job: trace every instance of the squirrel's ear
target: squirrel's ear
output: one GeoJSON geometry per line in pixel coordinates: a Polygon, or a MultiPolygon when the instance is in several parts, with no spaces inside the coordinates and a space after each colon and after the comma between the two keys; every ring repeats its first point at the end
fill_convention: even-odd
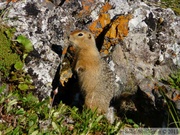
{"type": "Polygon", "coordinates": [[[89,33],[88,38],[91,39],[91,34],[90,35],[89,33]]]}

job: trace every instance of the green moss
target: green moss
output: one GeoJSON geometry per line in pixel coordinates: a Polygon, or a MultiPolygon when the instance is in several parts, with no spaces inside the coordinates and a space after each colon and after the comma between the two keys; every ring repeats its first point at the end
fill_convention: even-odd
{"type": "Polygon", "coordinates": [[[0,49],[1,47],[0,52],[0,76],[2,79],[6,79],[8,76],[12,67],[17,61],[21,61],[19,56],[11,49],[12,43],[10,38],[11,38],[14,32],[14,29],[9,28],[2,26],[0,28],[0,49]]]}
{"type": "Polygon", "coordinates": [[[24,91],[30,90],[34,90],[35,88],[31,80],[32,80],[30,75],[27,74],[23,69],[25,56],[27,56],[29,52],[33,50],[33,46],[30,40],[24,36],[23,35],[19,35],[15,40],[14,37],[15,29],[2,25],[0,27],[0,80],[4,83],[6,84],[11,83],[11,88],[14,90],[19,90],[24,92],[25,93],[24,91]]]}
{"type": "Polygon", "coordinates": [[[161,0],[161,3],[162,7],[166,8],[170,8],[178,15],[180,15],[180,1],[178,0],[161,0]]]}

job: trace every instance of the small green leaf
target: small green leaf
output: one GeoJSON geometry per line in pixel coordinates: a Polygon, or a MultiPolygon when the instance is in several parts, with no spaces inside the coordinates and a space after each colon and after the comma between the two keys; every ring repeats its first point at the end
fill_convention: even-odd
{"type": "Polygon", "coordinates": [[[24,64],[20,61],[19,61],[15,63],[14,68],[17,70],[21,70],[23,68],[24,64]]]}
{"type": "Polygon", "coordinates": [[[7,112],[9,112],[12,108],[13,105],[17,104],[17,99],[13,99],[13,100],[9,102],[7,108],[7,112]]]}
{"type": "Polygon", "coordinates": [[[14,100],[9,101],[8,106],[11,106],[17,104],[17,99],[12,99],[14,100]]]}
{"type": "Polygon", "coordinates": [[[3,97],[1,97],[0,102],[0,104],[4,102],[5,100],[5,98],[3,97]]]}
{"type": "Polygon", "coordinates": [[[29,54],[23,54],[23,59],[25,59],[28,55],[29,54]]]}
{"type": "Polygon", "coordinates": [[[32,134],[38,127],[36,123],[32,123],[34,124],[31,126],[30,127],[28,133],[29,135],[33,135],[32,134]]]}
{"type": "Polygon", "coordinates": [[[30,120],[28,124],[29,126],[30,127],[34,125],[36,123],[32,120],[30,120]]]}
{"type": "Polygon", "coordinates": [[[38,117],[37,114],[31,114],[29,118],[31,120],[35,123],[38,121],[38,117]]]}
{"type": "Polygon", "coordinates": [[[20,133],[19,134],[20,127],[18,125],[13,131],[13,135],[19,135],[20,133]]]}
{"type": "Polygon", "coordinates": [[[134,124],[133,127],[135,128],[139,128],[139,125],[138,124],[134,124]]]}
{"type": "Polygon", "coordinates": [[[18,85],[18,88],[21,90],[28,90],[29,88],[27,84],[22,83],[18,85]]]}
{"type": "Polygon", "coordinates": [[[0,85],[0,94],[5,90],[6,86],[4,83],[1,87],[0,85]]]}
{"type": "Polygon", "coordinates": [[[52,127],[53,127],[55,131],[60,132],[58,127],[56,123],[54,122],[52,122],[52,127]]]}
{"type": "Polygon", "coordinates": [[[21,109],[16,111],[16,115],[21,115],[25,114],[25,112],[23,108],[21,108],[21,109]]]}
{"type": "Polygon", "coordinates": [[[17,37],[17,41],[21,44],[23,45],[24,50],[22,50],[26,53],[28,53],[33,50],[33,46],[30,40],[24,36],[22,35],[21,35],[17,37]]]}
{"type": "Polygon", "coordinates": [[[131,124],[134,124],[134,121],[131,119],[127,119],[127,122],[131,124]]]}
{"type": "Polygon", "coordinates": [[[37,130],[33,132],[32,131],[31,135],[37,135],[38,134],[38,130],[37,130]]]}
{"type": "Polygon", "coordinates": [[[4,134],[7,134],[12,132],[14,128],[12,127],[14,126],[9,126],[9,128],[8,126],[4,132],[4,134]]]}
{"type": "Polygon", "coordinates": [[[96,122],[99,122],[103,117],[103,115],[100,115],[96,120],[96,122]]]}

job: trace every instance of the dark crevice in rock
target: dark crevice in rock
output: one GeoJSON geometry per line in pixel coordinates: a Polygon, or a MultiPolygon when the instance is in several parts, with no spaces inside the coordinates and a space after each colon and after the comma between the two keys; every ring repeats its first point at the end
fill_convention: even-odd
{"type": "Polygon", "coordinates": [[[57,105],[61,102],[67,105],[73,107],[71,106],[75,106],[78,107],[81,111],[82,109],[82,107],[84,103],[84,100],[80,92],[80,89],[78,83],[77,77],[75,75],[71,78],[69,79],[67,83],[65,83],[65,86],[62,86],[59,80],[60,80],[60,65],[59,65],[56,72],[55,76],[52,83],[52,88],[51,97],[55,96],[54,95],[54,90],[57,89],[58,89],[58,91],[57,96],[56,94],[53,102],[53,105],[57,105]],[[75,100],[76,97],[74,97],[78,95],[76,94],[79,94],[78,101],[75,100]]]}
{"type": "Polygon", "coordinates": [[[33,49],[33,52],[32,50],[26,58],[25,61],[26,65],[27,64],[34,58],[36,59],[40,59],[41,58],[41,54],[39,54],[37,50],[33,49]]]}
{"type": "Polygon", "coordinates": [[[65,2],[67,0],[61,0],[60,4],[57,6],[62,6],[65,2]]]}
{"type": "Polygon", "coordinates": [[[56,71],[56,73],[52,82],[52,89],[54,90],[58,87],[60,86],[60,80],[59,82],[60,74],[60,65],[59,65],[56,71]]]}
{"type": "Polygon", "coordinates": [[[24,10],[25,10],[27,15],[29,16],[33,16],[37,17],[38,13],[40,13],[40,9],[39,11],[35,3],[27,3],[25,7],[24,6],[24,10]]]}
{"type": "Polygon", "coordinates": [[[51,47],[52,50],[56,53],[57,53],[60,58],[62,54],[62,46],[53,44],[51,47]]]}
{"type": "Polygon", "coordinates": [[[58,19],[58,16],[56,14],[48,18],[48,24],[51,24],[53,21],[58,19]]]}
{"type": "Polygon", "coordinates": [[[149,45],[150,51],[154,52],[156,49],[155,45],[155,41],[151,40],[148,41],[150,42],[146,43],[149,45]]]}
{"type": "Polygon", "coordinates": [[[96,39],[96,44],[99,51],[100,51],[102,47],[104,42],[104,38],[106,34],[110,28],[110,25],[107,25],[103,30],[98,36],[96,39]]]}
{"type": "MultiPolygon", "coordinates": [[[[113,106],[116,108],[118,117],[119,117],[123,120],[127,119],[125,118],[131,119],[136,123],[146,124],[145,125],[145,127],[167,127],[167,125],[166,125],[168,120],[172,122],[173,122],[172,117],[170,120],[168,115],[168,108],[166,104],[164,102],[165,99],[163,98],[161,94],[158,98],[155,94],[155,103],[154,105],[154,101],[144,92],[138,87],[138,88],[137,92],[133,94],[127,93],[122,93],[118,98],[117,96],[111,104],[111,106],[113,106]]],[[[171,125],[172,127],[176,125],[171,125]]]]}
{"type": "Polygon", "coordinates": [[[92,18],[88,16],[87,16],[82,19],[80,19],[75,22],[75,26],[80,29],[84,29],[84,25],[85,26],[92,22],[92,18]]]}
{"type": "Polygon", "coordinates": [[[144,20],[147,25],[154,31],[156,28],[156,26],[157,22],[156,24],[157,20],[153,17],[152,11],[150,14],[149,12],[149,17],[145,17],[147,18],[144,20]]]}

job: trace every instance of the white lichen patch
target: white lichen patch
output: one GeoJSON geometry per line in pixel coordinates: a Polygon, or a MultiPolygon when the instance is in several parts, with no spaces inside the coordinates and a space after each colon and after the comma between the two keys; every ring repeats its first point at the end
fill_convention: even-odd
{"type": "Polygon", "coordinates": [[[128,0],[111,0],[110,3],[114,8],[113,10],[109,10],[108,12],[110,15],[111,20],[115,15],[126,14],[131,10],[131,9],[127,1],[128,0]]]}
{"type": "Polygon", "coordinates": [[[110,69],[113,71],[115,71],[114,65],[115,66],[114,62],[111,60],[109,63],[110,69]]]}

